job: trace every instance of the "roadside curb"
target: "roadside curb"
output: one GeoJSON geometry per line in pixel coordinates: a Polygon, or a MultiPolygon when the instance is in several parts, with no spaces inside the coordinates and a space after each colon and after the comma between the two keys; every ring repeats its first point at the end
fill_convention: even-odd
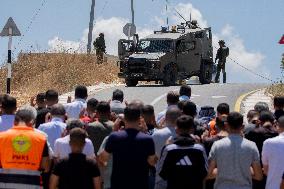
{"type": "Polygon", "coordinates": [[[242,113],[241,112],[241,107],[244,100],[249,96],[259,91],[264,90],[262,89],[256,89],[258,90],[254,90],[244,94],[240,96],[237,100],[235,104],[234,111],[242,113]]]}

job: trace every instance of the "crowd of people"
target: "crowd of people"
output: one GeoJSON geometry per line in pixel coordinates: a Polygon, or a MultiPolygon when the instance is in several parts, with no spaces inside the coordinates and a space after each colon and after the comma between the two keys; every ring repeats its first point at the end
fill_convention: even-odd
{"type": "Polygon", "coordinates": [[[125,102],[123,90],[114,89],[111,99],[107,101],[88,97],[88,92],[86,86],[77,86],[75,90],[75,99],[63,105],[58,103],[58,92],[54,90],[49,90],[31,99],[31,104],[17,107],[17,100],[9,95],[0,95],[0,188],[11,188],[80,189],[205,189],[263,189],[284,189],[284,122],[284,96],[278,96],[274,98],[274,108],[273,113],[265,102],[259,102],[247,115],[248,124],[244,122],[243,115],[237,112],[232,112],[228,104],[222,103],[216,108],[208,106],[198,107],[191,99],[191,88],[187,85],[182,85],[179,92],[169,91],[166,98],[168,106],[156,116],[154,107],[143,103],[139,99],[129,102],[125,102]]]}

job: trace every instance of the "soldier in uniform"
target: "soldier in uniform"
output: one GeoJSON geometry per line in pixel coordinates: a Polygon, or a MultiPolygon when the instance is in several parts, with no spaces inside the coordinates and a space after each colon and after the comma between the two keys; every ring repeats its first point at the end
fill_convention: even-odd
{"type": "Polygon", "coordinates": [[[105,34],[101,33],[100,32],[99,37],[97,37],[93,44],[96,51],[97,61],[98,64],[102,64],[103,62],[104,57],[104,53],[106,53],[106,49],[104,35],[105,34]]]}
{"type": "Polygon", "coordinates": [[[225,44],[224,40],[220,40],[219,43],[220,47],[217,52],[215,60],[215,64],[218,59],[217,69],[217,73],[215,79],[215,83],[219,83],[220,82],[219,79],[221,70],[222,70],[223,76],[223,83],[226,83],[226,74],[225,69],[226,59],[229,55],[229,48],[225,46],[225,44]]]}

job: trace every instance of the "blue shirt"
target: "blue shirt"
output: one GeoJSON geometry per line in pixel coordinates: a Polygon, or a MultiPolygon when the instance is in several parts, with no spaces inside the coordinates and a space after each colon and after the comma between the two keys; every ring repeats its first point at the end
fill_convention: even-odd
{"type": "Polygon", "coordinates": [[[166,113],[169,108],[174,107],[178,108],[178,106],[176,105],[169,105],[166,109],[158,114],[156,121],[158,125],[161,124],[161,123],[165,118],[166,113]]]}
{"type": "Polygon", "coordinates": [[[154,144],[153,139],[149,136],[135,129],[130,129],[130,128],[123,131],[115,132],[109,136],[105,147],[105,151],[113,154],[113,168],[111,180],[111,189],[148,189],[148,185],[149,165],[147,161],[148,157],[155,154],[154,144]]]}
{"type": "Polygon", "coordinates": [[[54,151],[54,146],[56,139],[61,138],[64,131],[66,127],[66,125],[61,118],[52,118],[51,122],[45,123],[40,125],[38,129],[41,131],[42,131],[48,135],[48,141],[53,151],[54,151]]]}
{"type": "Polygon", "coordinates": [[[9,115],[3,114],[5,115],[0,116],[0,132],[6,131],[14,126],[15,115],[9,115]]]}

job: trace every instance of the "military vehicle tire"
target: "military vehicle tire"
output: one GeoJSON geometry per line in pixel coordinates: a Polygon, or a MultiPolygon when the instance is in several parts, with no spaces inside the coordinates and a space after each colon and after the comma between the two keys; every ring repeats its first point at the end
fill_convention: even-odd
{"type": "Polygon", "coordinates": [[[199,78],[201,84],[210,84],[212,80],[212,64],[208,63],[210,62],[203,61],[201,65],[200,73],[199,78]]]}
{"type": "Polygon", "coordinates": [[[138,81],[133,79],[125,79],[125,82],[128,87],[133,87],[137,85],[138,83],[138,81]]]}
{"type": "Polygon", "coordinates": [[[176,85],[177,77],[177,73],[176,66],[174,64],[170,64],[166,66],[164,72],[163,84],[166,86],[171,86],[176,85]]]}

